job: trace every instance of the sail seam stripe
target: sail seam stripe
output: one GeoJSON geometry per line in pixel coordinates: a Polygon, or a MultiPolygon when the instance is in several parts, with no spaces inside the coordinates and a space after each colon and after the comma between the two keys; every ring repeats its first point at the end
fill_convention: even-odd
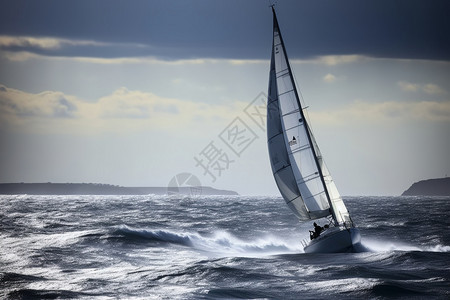
{"type": "Polygon", "coordinates": [[[289,69],[287,68],[282,68],[284,69],[279,69],[279,70],[275,72],[277,74],[281,72],[284,72],[289,73],[289,69]]]}
{"type": "Polygon", "coordinates": [[[310,177],[310,178],[303,180],[305,181],[297,182],[299,184],[304,184],[312,180],[314,180],[320,177],[318,176],[312,176],[317,174],[312,174],[308,176],[306,176],[306,178],[309,177],[310,177]]]}
{"type": "Polygon", "coordinates": [[[283,77],[289,77],[292,75],[288,72],[285,73],[280,75],[276,74],[276,79],[279,79],[283,77]]]}
{"type": "Polygon", "coordinates": [[[280,132],[275,135],[269,138],[268,141],[270,141],[276,137],[281,134],[283,134],[283,132],[280,132]]]}
{"type": "Polygon", "coordinates": [[[308,145],[304,145],[304,146],[298,148],[294,150],[291,150],[291,154],[294,154],[301,151],[306,150],[312,148],[308,145]]]}
{"type": "Polygon", "coordinates": [[[282,117],[292,114],[299,112],[299,109],[296,109],[292,111],[282,115],[282,117]]]}
{"type": "Polygon", "coordinates": [[[286,132],[293,129],[304,125],[300,124],[298,125],[296,125],[286,129],[285,132],[286,132]]]}
{"type": "Polygon", "coordinates": [[[285,68],[285,69],[280,70],[276,72],[275,73],[277,79],[283,76],[288,75],[289,75],[289,69],[285,68]],[[286,72],[286,74],[278,75],[279,74],[282,72],[286,72]]]}
{"type": "Polygon", "coordinates": [[[283,167],[279,169],[272,173],[274,174],[278,173],[280,171],[289,167],[291,167],[291,163],[286,164],[288,165],[283,165],[283,167]]]}
{"type": "Polygon", "coordinates": [[[321,194],[326,192],[324,191],[322,191],[314,195],[312,195],[310,196],[305,198],[305,201],[307,199],[316,197],[316,196],[321,194]]]}
{"type": "Polygon", "coordinates": [[[279,97],[285,94],[289,93],[293,91],[293,89],[287,91],[286,92],[280,93],[279,92],[279,97]]]}
{"type": "Polygon", "coordinates": [[[286,202],[286,203],[290,203],[294,201],[299,198],[302,199],[301,196],[302,195],[299,195],[293,199],[286,202]]]}

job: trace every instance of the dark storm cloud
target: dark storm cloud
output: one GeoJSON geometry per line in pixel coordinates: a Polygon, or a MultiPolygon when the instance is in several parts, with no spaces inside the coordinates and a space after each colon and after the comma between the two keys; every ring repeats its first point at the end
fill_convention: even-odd
{"type": "MultiPolygon", "coordinates": [[[[104,45],[75,45],[67,44],[60,48],[44,49],[32,45],[4,46],[3,50],[18,51],[28,51],[46,55],[108,57],[143,56],[154,56],[164,59],[209,58],[268,59],[270,50],[272,17],[266,1],[116,1],[112,0],[106,1],[28,1],[3,1],[0,13],[0,35],[14,36],[54,37],[64,39],[95,41],[104,45]]],[[[450,1],[380,0],[376,1],[343,0],[342,1],[320,0],[314,1],[278,1],[277,8],[279,21],[291,58],[304,58],[322,55],[335,55],[356,54],[383,57],[450,60],[450,1]]]]}

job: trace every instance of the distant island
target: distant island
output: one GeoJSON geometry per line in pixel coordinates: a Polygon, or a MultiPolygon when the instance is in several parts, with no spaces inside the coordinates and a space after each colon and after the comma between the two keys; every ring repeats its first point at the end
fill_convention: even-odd
{"type": "Polygon", "coordinates": [[[430,196],[450,196],[450,180],[449,176],[444,178],[432,179],[424,180],[414,183],[411,187],[402,193],[402,196],[419,196],[423,195],[430,196]]]}
{"type": "Polygon", "coordinates": [[[238,195],[238,192],[227,190],[221,190],[206,186],[192,187],[151,187],[124,187],[115,185],[87,183],[52,183],[0,183],[0,194],[9,195],[19,194],[40,195],[140,195],[155,194],[159,195],[172,194],[195,195],[238,195]]]}

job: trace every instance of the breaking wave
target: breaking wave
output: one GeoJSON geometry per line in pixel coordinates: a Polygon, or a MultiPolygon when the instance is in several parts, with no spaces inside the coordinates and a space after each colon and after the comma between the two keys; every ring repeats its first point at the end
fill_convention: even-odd
{"type": "Polygon", "coordinates": [[[153,244],[181,245],[193,248],[197,250],[216,254],[220,256],[237,255],[247,256],[289,253],[298,253],[303,251],[300,245],[293,245],[286,241],[272,236],[267,236],[250,240],[245,240],[238,238],[226,231],[216,231],[209,235],[203,235],[196,232],[178,232],[160,229],[156,230],[138,229],[125,226],[121,226],[112,233],[116,238],[120,237],[126,241],[143,242],[153,244]]]}

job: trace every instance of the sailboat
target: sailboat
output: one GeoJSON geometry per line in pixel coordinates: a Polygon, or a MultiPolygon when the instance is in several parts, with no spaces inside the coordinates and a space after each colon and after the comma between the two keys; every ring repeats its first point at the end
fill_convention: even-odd
{"type": "Polygon", "coordinates": [[[267,115],[267,130],[268,148],[273,175],[279,190],[287,205],[301,221],[321,220],[327,222],[321,226],[314,223],[316,228],[320,228],[311,233],[310,238],[302,241],[305,253],[323,253],[352,252],[361,240],[360,232],[355,226],[331,176],[328,170],[304,113],[295,83],[278,23],[274,7],[272,5],[273,19],[273,39],[268,92],[267,115]]]}

